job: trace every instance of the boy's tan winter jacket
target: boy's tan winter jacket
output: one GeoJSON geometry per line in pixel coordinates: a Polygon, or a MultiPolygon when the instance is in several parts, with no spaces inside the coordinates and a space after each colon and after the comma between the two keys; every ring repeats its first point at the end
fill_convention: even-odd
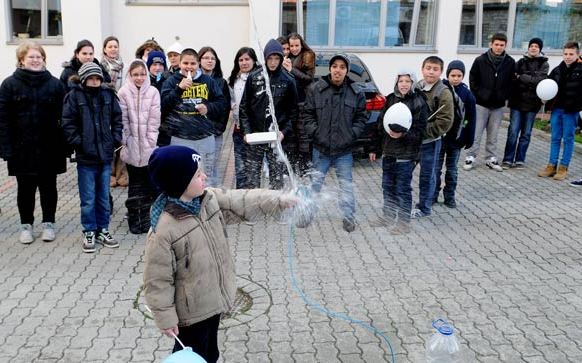
{"type": "Polygon", "coordinates": [[[224,190],[207,188],[202,198],[200,213],[195,216],[174,203],[169,202],[160,216],[155,232],[149,231],[145,254],[144,284],[146,301],[153,313],[157,328],[166,329],[178,326],[188,326],[216,315],[230,310],[235,296],[236,289],[234,265],[227,237],[226,224],[254,219],[258,215],[263,214],[278,215],[281,211],[279,204],[280,191],[252,190],[224,190]]]}

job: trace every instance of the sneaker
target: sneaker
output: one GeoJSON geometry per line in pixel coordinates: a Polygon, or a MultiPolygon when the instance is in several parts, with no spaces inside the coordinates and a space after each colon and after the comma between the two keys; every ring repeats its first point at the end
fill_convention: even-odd
{"type": "Polygon", "coordinates": [[[93,253],[96,251],[95,240],[95,231],[87,231],[83,233],[83,247],[82,245],[83,252],[88,253],[93,253]]]}
{"type": "Polygon", "coordinates": [[[525,165],[524,162],[517,162],[514,164],[514,168],[517,170],[521,170],[525,169],[525,165]]]}
{"type": "Polygon", "coordinates": [[[344,218],[343,221],[343,229],[347,232],[353,232],[355,229],[355,221],[352,219],[348,218],[344,218]]]}
{"type": "Polygon", "coordinates": [[[41,239],[45,242],[50,242],[54,241],[56,237],[54,228],[55,224],[51,222],[45,222],[41,224],[43,225],[43,231],[41,237],[41,239]]]}
{"type": "Polygon", "coordinates": [[[444,204],[445,206],[449,208],[453,208],[453,209],[457,207],[455,199],[451,198],[449,199],[445,199],[444,204]]]}
{"type": "Polygon", "coordinates": [[[575,187],[582,187],[582,179],[578,179],[576,180],[575,180],[569,183],[570,186],[575,187]]]}
{"type": "Polygon", "coordinates": [[[257,224],[259,222],[255,219],[251,220],[249,220],[245,221],[245,224],[251,226],[253,226],[257,224]]]}
{"type": "Polygon", "coordinates": [[[475,157],[471,156],[467,156],[465,160],[465,164],[463,165],[463,169],[466,170],[470,170],[473,168],[473,164],[475,160],[475,157]]]}
{"type": "Polygon", "coordinates": [[[493,170],[500,172],[504,171],[502,170],[504,169],[500,166],[495,158],[492,158],[486,162],[486,166],[493,170]]]}
{"type": "Polygon", "coordinates": [[[504,161],[501,166],[503,168],[501,169],[507,170],[514,167],[513,163],[507,162],[504,161]]]}
{"type": "Polygon", "coordinates": [[[415,208],[411,210],[411,218],[415,219],[419,219],[428,216],[419,209],[415,208]]]}
{"type": "Polygon", "coordinates": [[[119,243],[115,241],[109,232],[107,228],[101,228],[96,238],[96,242],[103,244],[104,247],[113,248],[117,248],[119,247],[119,243]]]}
{"type": "Polygon", "coordinates": [[[19,239],[20,243],[25,244],[31,244],[34,240],[35,239],[33,235],[33,226],[30,224],[22,224],[21,227],[21,233],[19,239]]]}

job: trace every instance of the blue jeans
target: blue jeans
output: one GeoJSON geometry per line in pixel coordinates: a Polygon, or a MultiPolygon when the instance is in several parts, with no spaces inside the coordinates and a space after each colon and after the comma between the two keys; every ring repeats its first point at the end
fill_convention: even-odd
{"type": "Polygon", "coordinates": [[[419,185],[419,201],[416,205],[416,208],[420,209],[423,214],[427,216],[431,214],[431,209],[436,183],[436,175],[438,158],[441,147],[442,139],[437,140],[429,143],[423,144],[420,149],[420,162],[419,185]]]}
{"type": "Polygon", "coordinates": [[[435,191],[433,198],[437,199],[441,189],[441,180],[443,163],[446,167],[445,178],[444,176],[445,185],[443,189],[443,194],[446,201],[455,199],[455,194],[458,178],[458,163],[461,152],[461,148],[451,143],[444,142],[440,150],[437,165],[435,191]]]}
{"type": "Polygon", "coordinates": [[[525,161],[526,153],[530,142],[533,125],[535,120],[536,112],[523,112],[515,109],[511,109],[510,114],[510,124],[508,128],[508,134],[505,147],[503,162],[511,164],[516,163],[524,163],[525,161]]]}
{"type": "Polygon", "coordinates": [[[108,228],[110,218],[109,185],[111,169],[111,163],[97,165],[77,165],[79,194],[81,205],[81,223],[83,227],[83,232],[90,231],[95,231],[101,228],[108,228]]]}
{"type": "Polygon", "coordinates": [[[554,109],[551,114],[551,118],[550,122],[551,126],[551,148],[550,152],[549,163],[557,166],[559,157],[562,138],[564,146],[562,157],[559,164],[568,167],[573,153],[575,137],[575,131],[578,120],[578,112],[572,113],[565,113],[565,109],[554,109]]]}
{"type": "Polygon", "coordinates": [[[412,204],[412,180],[415,163],[412,161],[403,161],[397,163],[395,159],[390,159],[383,157],[382,164],[383,173],[382,177],[383,199],[383,212],[384,216],[404,222],[410,222],[412,204]]]}
{"type": "Polygon", "coordinates": [[[332,165],[338,178],[339,188],[339,207],[343,214],[343,218],[353,220],[355,213],[355,199],[354,195],[352,171],[353,165],[353,157],[351,152],[340,156],[328,156],[321,153],[316,149],[313,150],[313,172],[311,176],[312,190],[316,193],[320,192],[327,173],[332,165]]]}
{"type": "Polygon", "coordinates": [[[244,171],[245,149],[244,137],[240,131],[234,131],[233,134],[233,145],[234,153],[235,171],[236,185],[236,189],[244,189],[245,185],[246,179],[244,171]]]}

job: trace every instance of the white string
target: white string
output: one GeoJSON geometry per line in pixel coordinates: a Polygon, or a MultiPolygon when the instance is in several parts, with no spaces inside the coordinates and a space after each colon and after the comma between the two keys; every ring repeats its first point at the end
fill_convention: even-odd
{"type": "MultiPolygon", "coordinates": [[[[171,333],[172,335],[175,339],[182,347],[182,349],[183,349],[187,348],[185,346],[174,332],[172,331],[171,333]]],[[[153,315],[153,312],[151,310],[148,306],[144,304],[144,306],[149,313],[153,315]]]]}

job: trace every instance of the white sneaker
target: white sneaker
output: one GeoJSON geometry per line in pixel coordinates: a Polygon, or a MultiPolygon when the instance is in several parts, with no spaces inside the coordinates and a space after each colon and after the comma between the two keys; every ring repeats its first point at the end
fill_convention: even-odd
{"type": "Polygon", "coordinates": [[[33,232],[33,228],[31,224],[22,224],[21,227],[21,233],[19,239],[20,243],[25,244],[31,244],[34,240],[33,232]]]}
{"type": "Polygon", "coordinates": [[[498,162],[495,158],[492,158],[487,161],[486,162],[486,166],[493,170],[497,171],[498,172],[503,172],[503,168],[498,162]]]}
{"type": "Polygon", "coordinates": [[[253,226],[257,224],[259,222],[255,219],[251,220],[249,220],[245,221],[245,224],[251,226],[253,226]]]}
{"type": "Polygon", "coordinates": [[[475,157],[471,156],[467,156],[465,160],[465,164],[463,165],[463,169],[466,170],[470,170],[473,168],[473,164],[475,160],[475,157]]]}
{"type": "Polygon", "coordinates": [[[41,239],[45,242],[50,242],[54,241],[56,237],[54,227],[54,223],[49,222],[45,222],[41,224],[43,225],[43,231],[41,237],[41,239]]]}

